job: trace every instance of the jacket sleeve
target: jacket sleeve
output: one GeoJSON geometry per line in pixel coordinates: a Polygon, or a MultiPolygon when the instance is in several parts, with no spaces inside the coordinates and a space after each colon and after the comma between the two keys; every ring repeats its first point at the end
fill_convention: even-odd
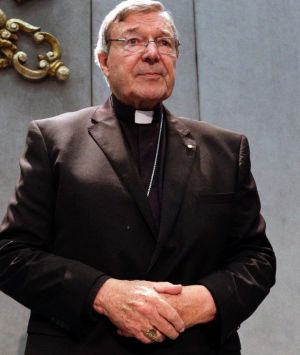
{"type": "Polygon", "coordinates": [[[78,261],[64,258],[53,253],[54,230],[55,192],[52,169],[43,137],[37,124],[33,121],[29,127],[26,143],[26,150],[20,161],[20,178],[13,197],[10,202],[6,215],[0,227],[0,289],[5,293],[30,309],[34,313],[46,318],[57,325],[72,333],[79,333],[82,323],[82,310],[96,279],[102,276],[102,272],[78,261]]]}
{"type": "Polygon", "coordinates": [[[248,142],[246,138],[242,135],[239,156],[239,164],[236,193],[235,211],[233,223],[232,232],[228,240],[222,265],[219,269],[203,278],[199,282],[210,290],[217,304],[222,343],[239,328],[240,324],[251,315],[266,296],[275,282],[276,259],[271,246],[265,234],[265,222],[260,213],[260,203],[255,182],[250,171],[250,158],[248,142]]]}

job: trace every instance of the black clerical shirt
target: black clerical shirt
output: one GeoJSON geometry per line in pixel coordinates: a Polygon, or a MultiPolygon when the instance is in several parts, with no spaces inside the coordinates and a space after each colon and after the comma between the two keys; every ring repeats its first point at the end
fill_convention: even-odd
{"type": "MultiPolygon", "coordinates": [[[[146,124],[139,124],[135,123],[135,109],[122,103],[113,96],[112,97],[112,105],[120,124],[128,148],[137,168],[146,194],[148,190],[153,170],[157,147],[160,127],[160,122],[162,115],[162,106],[155,108],[152,123],[146,124]]],[[[160,223],[160,214],[161,206],[163,162],[165,139],[164,129],[163,128],[155,174],[148,199],[154,218],[158,228],[160,223]]]]}

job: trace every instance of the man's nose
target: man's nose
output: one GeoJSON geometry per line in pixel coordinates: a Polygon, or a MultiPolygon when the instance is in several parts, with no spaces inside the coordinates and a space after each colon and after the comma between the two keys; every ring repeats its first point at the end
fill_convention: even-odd
{"type": "Polygon", "coordinates": [[[145,50],[143,54],[143,59],[146,60],[157,61],[160,59],[160,55],[158,49],[158,48],[154,40],[149,40],[146,46],[145,45],[145,50]]]}

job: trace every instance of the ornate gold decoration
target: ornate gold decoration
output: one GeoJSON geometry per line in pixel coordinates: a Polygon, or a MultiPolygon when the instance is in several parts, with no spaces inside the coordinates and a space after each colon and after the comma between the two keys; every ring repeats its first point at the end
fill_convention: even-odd
{"type": "Polygon", "coordinates": [[[12,66],[13,66],[17,72],[27,79],[38,80],[48,76],[55,77],[60,80],[66,80],[69,78],[70,72],[61,60],[61,48],[58,39],[49,33],[40,31],[40,27],[34,26],[19,19],[11,19],[7,20],[5,13],[0,8],[0,53],[3,53],[0,57],[0,70],[12,66]],[[39,69],[34,70],[25,66],[27,59],[27,53],[18,50],[18,38],[16,33],[21,31],[32,35],[33,39],[37,44],[46,43],[50,45],[52,50],[45,54],[38,55],[39,64],[38,65],[39,69]]]}

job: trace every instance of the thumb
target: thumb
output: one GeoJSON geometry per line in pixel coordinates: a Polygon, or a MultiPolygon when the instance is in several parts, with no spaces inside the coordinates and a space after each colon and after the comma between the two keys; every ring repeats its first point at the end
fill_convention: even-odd
{"type": "Polygon", "coordinates": [[[176,285],[169,282],[155,282],[154,285],[154,289],[159,293],[164,293],[173,295],[177,295],[181,293],[182,291],[183,286],[180,284],[176,284],[176,285]]]}

